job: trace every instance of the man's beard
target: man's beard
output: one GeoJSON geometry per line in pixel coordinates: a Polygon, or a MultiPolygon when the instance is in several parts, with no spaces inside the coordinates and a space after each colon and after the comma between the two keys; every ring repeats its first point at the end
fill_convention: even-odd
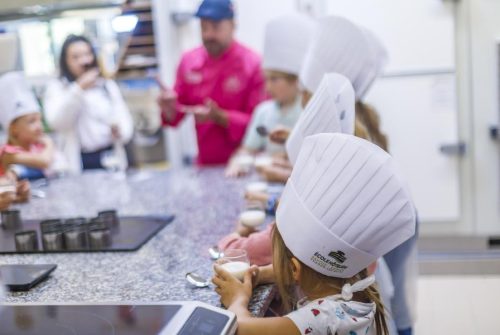
{"type": "Polygon", "coordinates": [[[220,55],[226,50],[227,46],[220,43],[216,41],[210,40],[208,41],[203,41],[203,44],[205,48],[210,55],[215,57],[220,55]]]}

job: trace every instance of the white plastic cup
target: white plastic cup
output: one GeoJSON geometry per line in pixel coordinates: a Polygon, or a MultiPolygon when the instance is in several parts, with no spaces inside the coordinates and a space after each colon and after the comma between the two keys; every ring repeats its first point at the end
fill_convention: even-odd
{"type": "Polygon", "coordinates": [[[266,215],[264,211],[262,210],[255,209],[251,209],[245,211],[240,214],[239,220],[242,225],[249,227],[256,227],[264,223],[266,215]]]}
{"type": "Polygon", "coordinates": [[[261,192],[266,193],[268,189],[268,184],[265,182],[254,182],[247,184],[245,189],[246,189],[247,192],[261,192]]]}
{"type": "Polygon", "coordinates": [[[238,155],[235,159],[236,164],[243,170],[246,172],[248,172],[251,170],[252,166],[254,163],[254,157],[250,155],[242,154],[244,155],[238,155]]]}
{"type": "Polygon", "coordinates": [[[246,251],[242,249],[227,249],[223,251],[224,255],[215,262],[222,268],[241,281],[243,281],[245,273],[250,267],[250,262],[246,251]]]}
{"type": "Polygon", "coordinates": [[[273,158],[269,156],[259,156],[255,158],[254,165],[257,168],[262,168],[270,166],[273,164],[273,158]]]}
{"type": "Polygon", "coordinates": [[[241,281],[243,281],[245,273],[250,267],[249,263],[247,262],[237,261],[235,262],[230,262],[222,264],[221,265],[222,268],[241,281]]]}

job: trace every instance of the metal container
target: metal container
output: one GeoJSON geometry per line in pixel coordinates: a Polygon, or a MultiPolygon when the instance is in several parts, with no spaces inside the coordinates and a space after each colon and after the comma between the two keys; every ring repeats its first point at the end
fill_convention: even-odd
{"type": "Polygon", "coordinates": [[[3,228],[7,230],[14,230],[19,228],[22,226],[22,222],[20,212],[19,210],[4,210],[6,211],[1,211],[1,215],[0,213],[3,228]]]}
{"type": "Polygon", "coordinates": [[[29,230],[31,231],[25,231],[19,232],[15,234],[15,241],[16,251],[23,252],[28,252],[37,251],[38,249],[38,239],[37,232],[33,230],[29,230]]]}
{"type": "Polygon", "coordinates": [[[60,219],[47,219],[49,220],[44,220],[40,222],[40,230],[43,234],[43,232],[56,229],[56,230],[60,230],[62,229],[63,221],[60,219]]]}
{"type": "Polygon", "coordinates": [[[42,233],[42,243],[44,251],[60,251],[64,250],[64,245],[63,234],[61,229],[56,227],[49,228],[47,227],[42,233]]]}
{"type": "Polygon", "coordinates": [[[116,210],[107,210],[105,211],[100,211],[98,214],[98,218],[102,220],[107,227],[111,229],[115,229],[119,227],[120,221],[119,223],[119,218],[116,210]]]}
{"type": "Polygon", "coordinates": [[[76,224],[72,225],[65,223],[63,230],[63,237],[65,250],[84,250],[88,249],[88,228],[86,224],[82,224],[80,225],[76,224]]]}
{"type": "Polygon", "coordinates": [[[98,229],[94,229],[89,231],[89,240],[90,248],[95,250],[104,249],[112,245],[112,237],[111,232],[109,228],[100,228],[98,229]]]}

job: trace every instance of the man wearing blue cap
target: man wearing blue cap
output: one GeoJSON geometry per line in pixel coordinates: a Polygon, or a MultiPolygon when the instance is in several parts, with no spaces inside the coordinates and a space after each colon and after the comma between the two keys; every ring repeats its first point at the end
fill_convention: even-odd
{"type": "Polygon", "coordinates": [[[174,90],[163,88],[159,101],[165,125],[177,126],[187,112],[195,115],[198,146],[199,150],[198,163],[202,165],[226,164],[232,154],[239,146],[254,109],[265,98],[263,77],[260,58],[257,54],[234,40],[235,25],[233,3],[228,0],[203,0],[195,16],[200,17],[203,46],[187,52],[183,55],[177,70],[177,75],[174,90]]]}

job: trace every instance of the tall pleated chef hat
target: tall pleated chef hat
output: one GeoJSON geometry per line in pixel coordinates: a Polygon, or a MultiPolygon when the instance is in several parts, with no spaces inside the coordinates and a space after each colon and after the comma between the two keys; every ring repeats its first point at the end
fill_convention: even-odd
{"type": "Polygon", "coordinates": [[[10,72],[0,77],[0,123],[5,131],[7,131],[12,121],[19,117],[36,112],[40,112],[40,106],[25,77],[22,72],[10,72]]]}
{"type": "Polygon", "coordinates": [[[366,268],[370,264],[414,235],[416,222],[415,210],[405,182],[392,157],[379,147],[367,141],[352,135],[336,133],[313,135],[305,139],[292,173],[285,187],[276,215],[277,227],[286,245],[299,260],[316,271],[328,276],[343,278],[350,278],[366,268]]]}
{"type": "Polygon", "coordinates": [[[354,134],[355,110],[355,96],[353,88],[351,84],[347,78],[337,73],[325,74],[321,83],[304,110],[292,131],[286,143],[286,150],[289,159],[293,166],[297,159],[304,138],[308,136],[320,133],[332,133],[339,132],[349,134],[354,134]]]}
{"type": "Polygon", "coordinates": [[[315,25],[314,21],[306,16],[298,14],[291,14],[279,17],[269,22],[266,26],[265,31],[263,55],[263,68],[266,70],[272,70],[297,75],[298,76],[311,40],[315,25]]]}
{"type": "Polygon", "coordinates": [[[365,28],[363,30],[367,40],[370,52],[362,71],[356,82],[353,83],[356,94],[357,98],[362,99],[370,88],[377,77],[381,75],[389,59],[387,50],[379,38],[371,31],[365,28]]]}
{"type": "Polygon", "coordinates": [[[344,75],[351,83],[355,83],[362,74],[363,66],[366,62],[369,55],[369,48],[367,40],[362,30],[357,26],[345,18],[334,16],[327,16],[319,20],[300,73],[300,81],[309,92],[314,93],[318,87],[323,77],[327,73],[338,73],[344,75]]]}

